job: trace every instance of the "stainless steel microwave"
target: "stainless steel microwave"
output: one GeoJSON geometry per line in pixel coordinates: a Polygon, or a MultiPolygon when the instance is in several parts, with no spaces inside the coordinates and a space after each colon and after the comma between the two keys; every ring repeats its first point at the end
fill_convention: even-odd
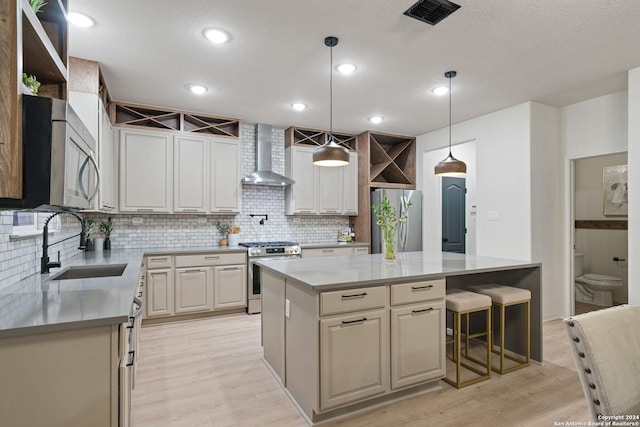
{"type": "Polygon", "coordinates": [[[52,211],[86,209],[91,207],[91,202],[97,193],[100,181],[100,173],[95,156],[96,144],[94,139],[77,115],[66,101],[43,97],[23,96],[22,137],[23,159],[23,199],[0,198],[0,209],[26,209],[52,211]]]}

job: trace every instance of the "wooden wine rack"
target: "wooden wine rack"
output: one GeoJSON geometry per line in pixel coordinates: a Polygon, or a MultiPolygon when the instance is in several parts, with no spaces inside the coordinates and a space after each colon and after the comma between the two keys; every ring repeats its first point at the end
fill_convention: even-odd
{"type": "Polygon", "coordinates": [[[111,114],[111,121],[118,126],[163,130],[178,131],[235,138],[240,136],[241,121],[240,119],[160,108],[115,102],[112,107],[111,114]]]}
{"type": "MultiPolygon", "coordinates": [[[[323,130],[294,127],[290,127],[285,130],[285,147],[296,145],[320,146],[327,142],[329,135],[329,131],[323,130]]],[[[352,134],[332,132],[335,142],[351,151],[356,151],[357,136],[352,134]]]]}

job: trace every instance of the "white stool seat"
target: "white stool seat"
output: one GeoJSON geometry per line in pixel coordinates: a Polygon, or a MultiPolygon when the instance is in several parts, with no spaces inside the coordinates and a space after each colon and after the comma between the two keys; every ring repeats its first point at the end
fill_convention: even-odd
{"type": "Polygon", "coordinates": [[[477,285],[472,288],[474,292],[488,296],[495,303],[507,305],[514,303],[531,299],[531,293],[529,290],[507,286],[492,284],[486,285],[477,285]]]}
{"type": "Polygon", "coordinates": [[[492,304],[492,299],[488,296],[473,292],[457,289],[447,290],[446,299],[446,308],[451,311],[460,312],[464,312],[490,308],[492,304]]]}

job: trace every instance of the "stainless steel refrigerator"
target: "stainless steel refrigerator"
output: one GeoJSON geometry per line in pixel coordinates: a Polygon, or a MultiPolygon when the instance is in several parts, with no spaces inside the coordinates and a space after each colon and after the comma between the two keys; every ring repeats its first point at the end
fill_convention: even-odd
{"type": "MultiPolygon", "coordinates": [[[[398,225],[396,235],[398,252],[422,251],[422,195],[420,191],[414,190],[390,189],[376,189],[371,192],[371,206],[375,205],[379,205],[385,196],[389,199],[391,205],[395,207],[399,216],[406,208],[407,202],[411,200],[412,204],[408,211],[408,217],[406,223],[398,225]]],[[[377,218],[372,208],[371,215],[371,241],[372,253],[383,253],[383,244],[380,226],[376,224],[377,218]]]]}

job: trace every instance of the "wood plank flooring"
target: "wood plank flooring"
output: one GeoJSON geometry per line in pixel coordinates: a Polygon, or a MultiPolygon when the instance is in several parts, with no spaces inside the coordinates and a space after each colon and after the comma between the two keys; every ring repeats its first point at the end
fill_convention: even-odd
{"type": "MultiPolygon", "coordinates": [[[[136,384],[132,397],[132,427],[262,426],[303,427],[307,425],[261,360],[260,331],[260,316],[239,314],[142,328],[136,384]]],[[[561,320],[544,323],[544,366],[538,364],[501,376],[493,372],[492,379],[458,390],[441,381],[442,390],[402,401],[328,425],[345,427],[434,426],[553,426],[556,421],[589,421],[589,414],[561,320]]]]}

